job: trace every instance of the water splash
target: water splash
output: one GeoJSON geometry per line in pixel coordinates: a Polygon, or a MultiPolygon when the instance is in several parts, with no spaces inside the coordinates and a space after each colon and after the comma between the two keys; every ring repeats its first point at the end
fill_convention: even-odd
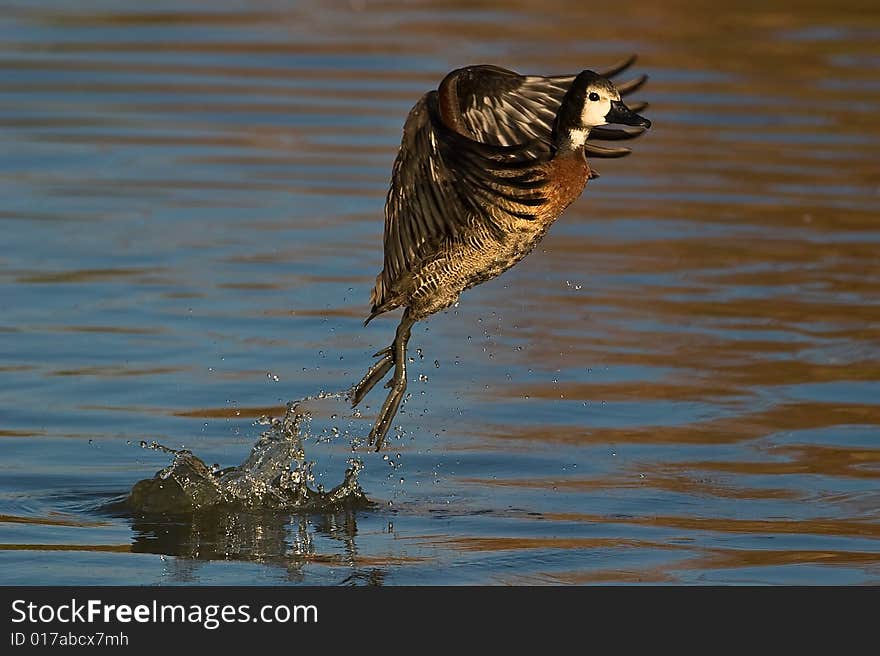
{"type": "Polygon", "coordinates": [[[140,442],[142,447],[173,454],[173,461],[152,478],[136,482],[127,499],[128,508],[140,513],[163,513],[190,512],[213,508],[277,510],[284,511],[325,511],[371,505],[357,479],[363,465],[359,459],[349,459],[343,481],[328,492],[321,485],[315,489],[310,486],[314,481],[311,462],[306,461],[302,432],[312,416],[303,406],[304,401],[336,397],[323,393],[300,401],[289,402],[282,417],[262,417],[258,423],[268,426],[241,465],[222,469],[209,466],[189,450],[175,450],[157,443],[140,442]]]}

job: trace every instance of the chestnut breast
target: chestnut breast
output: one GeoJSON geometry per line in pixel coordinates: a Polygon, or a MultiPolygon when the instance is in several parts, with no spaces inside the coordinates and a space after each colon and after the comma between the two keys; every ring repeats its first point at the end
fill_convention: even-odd
{"type": "Polygon", "coordinates": [[[590,176],[590,169],[582,150],[560,153],[546,164],[548,183],[546,187],[545,194],[547,201],[541,209],[541,218],[544,222],[551,223],[575,200],[581,195],[590,176]]]}

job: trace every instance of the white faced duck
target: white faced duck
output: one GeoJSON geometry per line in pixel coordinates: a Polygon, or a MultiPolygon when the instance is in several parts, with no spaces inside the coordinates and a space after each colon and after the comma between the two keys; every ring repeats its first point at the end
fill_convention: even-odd
{"type": "Polygon", "coordinates": [[[596,145],[595,141],[627,139],[641,135],[652,123],[636,113],[646,105],[627,107],[620,98],[640,87],[647,77],[616,86],[608,79],[632,65],[634,57],[600,74],[590,71],[568,76],[524,76],[495,66],[481,65],[454,70],[443,79],[438,90],[428,92],[415,104],[406,121],[385,207],[384,264],[371,295],[372,310],[365,324],[376,316],[400,307],[405,307],[393,344],[374,355],[379,358],[349,394],[353,407],[394,367],[390,390],[369,436],[379,451],[406,390],[406,350],[411,328],[416,322],[454,304],[462,291],[501,274],[531,252],[550,226],[581,193],[590,178],[596,177],[585,157],[619,157],[629,154],[629,149],[596,145]],[[601,127],[610,124],[629,126],[621,129],[601,127]]]}

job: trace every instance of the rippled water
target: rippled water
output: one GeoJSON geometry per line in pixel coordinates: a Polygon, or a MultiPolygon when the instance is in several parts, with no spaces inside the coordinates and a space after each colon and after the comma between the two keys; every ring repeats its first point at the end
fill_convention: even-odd
{"type": "MultiPolygon", "coordinates": [[[[880,12],[873,3],[562,3],[311,3],[174,1],[143,4],[90,0],[68,5],[31,1],[6,3],[0,17],[0,188],[4,200],[0,215],[0,581],[7,583],[309,583],[401,584],[642,582],[847,584],[880,582],[880,95],[880,12]],[[655,126],[624,160],[595,162],[602,175],[553,228],[539,250],[505,275],[465,294],[459,307],[417,326],[412,335],[411,396],[383,455],[360,448],[361,484],[375,507],[302,515],[226,509],[166,519],[111,510],[132,485],[170,464],[169,454],[138,448],[142,439],[191,450],[209,465],[240,464],[262,432],[257,416],[282,413],[287,401],[351,386],[393,336],[394,319],[361,326],[381,256],[382,204],[403,121],[412,103],[452,68],[481,61],[546,75],[609,65],[632,51],[652,80],[642,93],[655,126]]],[[[360,420],[331,404],[314,420],[306,446],[318,483],[337,484],[351,457],[350,439],[365,435],[382,394],[377,390],[360,420]]]]}

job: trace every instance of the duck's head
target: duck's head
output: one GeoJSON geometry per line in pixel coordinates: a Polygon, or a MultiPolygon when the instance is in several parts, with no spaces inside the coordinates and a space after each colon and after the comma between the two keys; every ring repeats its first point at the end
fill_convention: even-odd
{"type": "Polygon", "coordinates": [[[629,109],[621,99],[619,91],[610,80],[592,71],[584,70],[576,77],[562,101],[556,120],[554,135],[557,147],[566,147],[577,148],[583,146],[592,128],[608,124],[617,124],[650,128],[652,122],[629,109]]]}

